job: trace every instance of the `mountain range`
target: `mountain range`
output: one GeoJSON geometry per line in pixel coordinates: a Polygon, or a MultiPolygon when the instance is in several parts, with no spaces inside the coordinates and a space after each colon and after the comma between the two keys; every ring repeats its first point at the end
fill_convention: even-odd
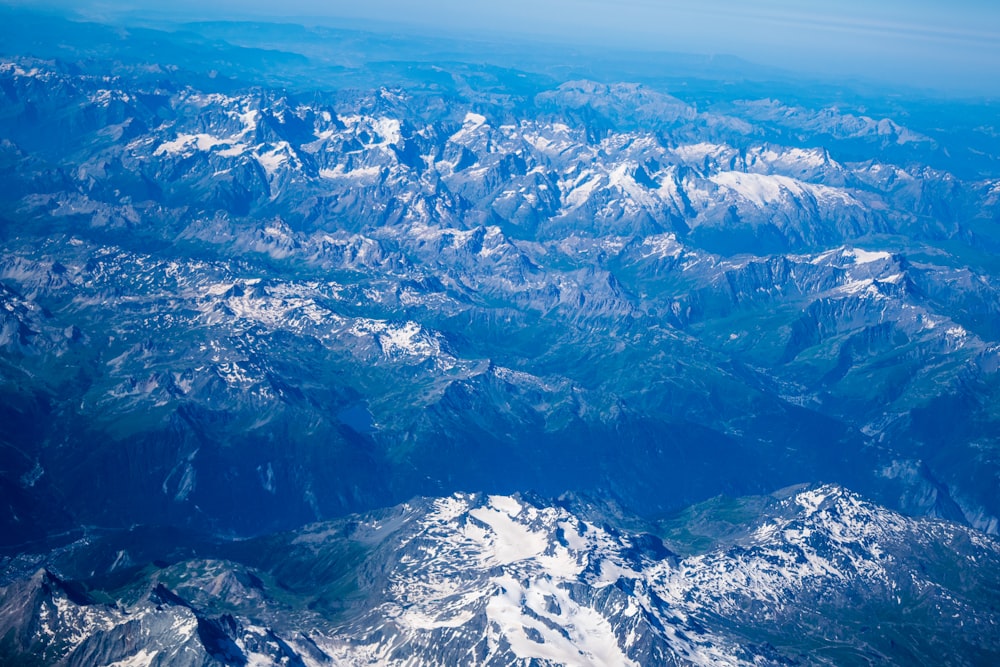
{"type": "Polygon", "coordinates": [[[184,665],[547,664],[602,665],[989,664],[1000,652],[996,628],[1000,592],[996,579],[1000,545],[977,531],[938,520],[911,519],[868,503],[837,486],[786,489],[770,496],[706,502],[666,521],[650,525],[601,503],[571,496],[549,503],[536,498],[471,494],[416,500],[394,508],[247,541],[221,542],[169,535],[142,530],[90,536],[40,560],[24,554],[9,564],[0,608],[1,656],[14,661],[30,649],[42,664],[184,665]]]}
{"type": "Polygon", "coordinates": [[[448,58],[419,56],[427,44],[358,32],[258,24],[191,24],[169,30],[76,23],[8,9],[0,62],[0,548],[5,555],[0,636],[6,657],[35,655],[44,664],[358,664],[367,663],[599,664],[980,663],[996,653],[996,536],[1000,523],[1000,273],[1000,138],[995,108],[984,102],[875,99],[818,83],[764,83],[730,68],[715,80],[683,60],[667,75],[650,65],[557,67],[554,54],[492,63],[466,42],[449,45],[448,58]]]}

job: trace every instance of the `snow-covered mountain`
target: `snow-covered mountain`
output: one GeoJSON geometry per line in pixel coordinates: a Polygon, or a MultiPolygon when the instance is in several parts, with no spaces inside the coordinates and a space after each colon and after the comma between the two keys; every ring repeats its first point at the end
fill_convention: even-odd
{"type": "Polygon", "coordinates": [[[911,519],[872,504],[837,486],[789,489],[774,496],[710,501],[659,525],[646,525],[668,539],[633,529],[640,521],[575,498],[553,504],[522,496],[456,495],[438,499],[419,499],[393,509],[246,543],[202,544],[184,556],[161,537],[126,535],[88,538],[48,557],[27,557],[7,563],[0,618],[8,657],[28,648],[52,664],[128,665],[278,664],[319,665],[410,664],[719,665],[840,664],[872,662],[974,665],[998,656],[995,573],[1000,545],[977,531],[937,520],[911,519]],[[54,571],[61,567],[90,571],[82,581],[54,571]],[[150,566],[143,561],[154,553],[163,559],[150,566]]]}

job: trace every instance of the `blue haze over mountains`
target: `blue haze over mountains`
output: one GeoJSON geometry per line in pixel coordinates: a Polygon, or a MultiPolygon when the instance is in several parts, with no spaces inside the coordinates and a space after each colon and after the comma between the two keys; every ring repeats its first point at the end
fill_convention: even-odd
{"type": "Polygon", "coordinates": [[[14,5],[61,7],[84,17],[139,21],[153,17],[164,20],[266,20],[342,27],[365,22],[390,27],[398,34],[418,32],[447,38],[470,37],[479,40],[524,40],[570,45],[590,44],[602,49],[623,47],[647,53],[666,52],[729,56],[810,75],[860,79],[874,85],[930,89],[968,96],[998,95],[997,72],[1000,67],[1000,8],[986,0],[958,0],[944,4],[933,0],[865,2],[854,0],[836,3],[765,0],[750,4],[733,0],[706,0],[698,3],[674,2],[575,0],[514,0],[498,3],[440,0],[419,4],[389,0],[354,3],[337,0],[292,0],[278,4],[261,0],[220,0],[210,3],[181,0],[167,4],[148,2],[127,3],[49,0],[42,3],[13,1],[14,5]]]}
{"type": "MultiPolygon", "coordinates": [[[[638,37],[631,51],[591,41],[444,37],[412,14],[399,14],[391,28],[335,21],[277,22],[266,6],[247,5],[249,21],[236,21],[224,3],[215,16],[139,13],[94,4],[75,14],[7,5],[0,12],[0,660],[16,664],[403,664],[413,656],[425,664],[756,664],[983,663],[997,658],[1000,401],[1000,119],[982,74],[995,57],[992,8],[947,19],[919,2],[905,21],[862,13],[850,28],[970,42],[926,82],[907,68],[898,88],[870,88],[847,61],[839,76],[823,79],[731,56],[664,53],[638,37]],[[912,89],[937,86],[978,52],[989,56],[942,95],[912,89]]],[[[451,33],[479,20],[456,12],[451,33]]]]}

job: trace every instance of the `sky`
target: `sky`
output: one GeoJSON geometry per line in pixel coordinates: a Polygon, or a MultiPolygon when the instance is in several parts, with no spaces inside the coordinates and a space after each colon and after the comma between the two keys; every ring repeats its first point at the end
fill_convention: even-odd
{"type": "Polygon", "coordinates": [[[88,1],[97,11],[134,8],[183,13],[193,18],[265,18],[332,22],[339,18],[387,21],[432,31],[457,32],[477,37],[507,33],[537,39],[685,53],[734,55],[756,63],[825,76],[872,79],[965,94],[1000,96],[1000,3],[995,0],[867,0],[818,1],[814,0],[687,0],[511,0],[484,2],[473,0],[273,0],[157,0],[81,0],[51,0],[80,8],[88,1]]]}

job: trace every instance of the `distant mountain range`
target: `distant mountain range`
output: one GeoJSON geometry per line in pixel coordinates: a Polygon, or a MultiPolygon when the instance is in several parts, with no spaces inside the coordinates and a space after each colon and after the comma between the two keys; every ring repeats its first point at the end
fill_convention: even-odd
{"type": "Polygon", "coordinates": [[[995,658],[1000,464],[1000,138],[994,106],[928,101],[881,103],[784,81],[765,97],[754,78],[620,81],[559,75],[549,58],[536,69],[484,65],[459,44],[452,60],[390,59],[378,54],[420,50],[373,35],[278,26],[191,25],[173,32],[71,23],[10,10],[0,60],[0,537],[6,583],[0,614],[1,656],[33,655],[46,664],[403,664],[407,662],[502,664],[756,664],[894,662],[976,664],[995,658]],[[94,37],[122,36],[120,47],[94,37]]]}

